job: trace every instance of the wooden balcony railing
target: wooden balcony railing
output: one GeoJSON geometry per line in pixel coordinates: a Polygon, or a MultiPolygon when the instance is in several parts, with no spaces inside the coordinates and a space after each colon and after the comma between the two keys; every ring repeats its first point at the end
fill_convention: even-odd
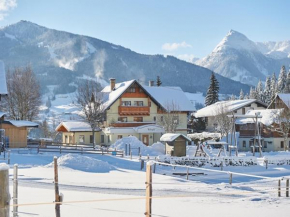
{"type": "Polygon", "coordinates": [[[149,116],[150,114],[150,107],[148,106],[120,106],[119,105],[118,110],[119,115],[124,116],[136,115],[149,116]]]}

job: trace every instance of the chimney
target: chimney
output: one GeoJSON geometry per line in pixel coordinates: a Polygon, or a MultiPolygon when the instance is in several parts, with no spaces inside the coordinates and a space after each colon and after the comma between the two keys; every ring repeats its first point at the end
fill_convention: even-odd
{"type": "Polygon", "coordinates": [[[111,91],[113,91],[115,87],[116,79],[114,78],[110,78],[110,83],[111,91]]]}
{"type": "Polygon", "coordinates": [[[149,80],[149,87],[155,86],[154,85],[154,81],[153,80],[149,80]]]}

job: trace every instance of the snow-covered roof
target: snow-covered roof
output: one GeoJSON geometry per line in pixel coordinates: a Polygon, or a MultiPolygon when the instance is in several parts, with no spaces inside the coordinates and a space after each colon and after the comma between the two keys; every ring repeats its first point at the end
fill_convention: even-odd
{"type": "Polygon", "coordinates": [[[145,92],[147,92],[151,98],[159,104],[165,109],[173,103],[177,107],[179,111],[194,111],[195,109],[194,105],[188,99],[185,94],[180,87],[157,87],[155,86],[151,87],[139,84],[138,81],[134,80],[130,80],[130,81],[121,82],[115,84],[115,87],[113,91],[111,91],[111,86],[109,85],[104,88],[101,92],[102,92],[103,98],[104,104],[103,102],[104,110],[105,110],[111,106],[134,82],[136,82],[142,87],[144,88],[145,92]]]}
{"type": "Polygon", "coordinates": [[[192,140],[186,136],[182,134],[168,133],[164,134],[163,134],[160,139],[160,141],[165,142],[171,142],[173,141],[180,136],[181,136],[187,140],[190,141],[192,140]]]}
{"type": "Polygon", "coordinates": [[[173,103],[175,108],[176,107],[177,107],[179,112],[180,111],[194,111],[196,107],[192,104],[183,91],[180,87],[176,87],[156,86],[146,86],[142,85],[145,90],[156,100],[161,104],[163,108],[167,108],[173,103]]]}
{"type": "Polygon", "coordinates": [[[110,85],[107,86],[101,91],[103,95],[103,101],[104,110],[105,110],[113,104],[126,90],[129,86],[133,84],[136,80],[131,80],[129,81],[122,82],[120,83],[116,83],[113,91],[111,91],[111,89],[110,85]]]}
{"type": "Polygon", "coordinates": [[[255,99],[246,99],[242,100],[238,100],[226,101],[222,101],[216,102],[216,103],[206,107],[199,110],[195,113],[195,117],[199,118],[200,117],[206,117],[215,116],[219,114],[220,114],[221,110],[225,110],[225,112],[232,112],[247,106],[251,104],[256,102],[262,105],[263,105],[266,109],[267,105],[255,99]]]}
{"type": "Polygon", "coordinates": [[[17,127],[38,127],[38,124],[30,121],[18,120],[5,120],[6,123],[9,123],[17,127]]]}
{"type": "MultiPolygon", "coordinates": [[[[92,130],[91,126],[88,123],[79,121],[68,121],[66,122],[62,122],[57,126],[56,131],[58,131],[61,126],[62,128],[62,126],[69,132],[91,132],[92,130]]],[[[99,127],[96,131],[100,131],[99,127]]]]}
{"type": "Polygon", "coordinates": [[[286,106],[290,107],[290,93],[279,93],[276,95],[278,95],[280,99],[284,102],[286,106]]]}
{"type": "Polygon", "coordinates": [[[6,78],[5,71],[4,62],[0,60],[0,95],[4,95],[8,94],[7,89],[6,78]]]}
{"type": "Polygon", "coordinates": [[[7,114],[5,113],[0,111],[0,118],[1,118],[5,115],[7,114]]]}
{"type": "MultiPolygon", "coordinates": [[[[264,110],[250,110],[244,115],[247,116],[251,115],[254,116],[258,111],[260,114],[261,118],[258,119],[258,122],[262,123],[267,126],[272,125],[270,124],[274,123],[275,119],[279,113],[280,113],[281,109],[268,109],[264,110]]],[[[236,124],[240,125],[242,124],[253,123],[255,122],[255,118],[241,118],[236,120],[236,124]]]]}

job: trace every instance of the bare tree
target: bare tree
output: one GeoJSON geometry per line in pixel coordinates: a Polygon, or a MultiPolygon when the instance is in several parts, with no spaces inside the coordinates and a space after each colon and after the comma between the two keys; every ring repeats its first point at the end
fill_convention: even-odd
{"type": "Polygon", "coordinates": [[[282,136],[284,141],[284,149],[285,151],[289,149],[287,141],[289,136],[290,126],[290,109],[288,108],[283,108],[285,109],[277,110],[276,112],[274,120],[274,124],[273,124],[272,128],[282,136]]]}
{"type": "Polygon", "coordinates": [[[7,111],[11,119],[22,120],[27,120],[31,121],[36,119],[39,111],[39,107],[41,104],[41,100],[40,87],[38,82],[30,66],[23,68],[16,68],[12,71],[8,70],[7,75],[7,79],[8,97],[5,98],[4,106],[4,110],[7,111]]]}
{"type": "Polygon", "coordinates": [[[175,133],[177,129],[177,128],[181,123],[181,121],[179,117],[180,113],[180,111],[179,106],[178,106],[174,101],[166,103],[164,107],[165,111],[157,116],[157,124],[162,125],[166,133],[175,133]]]}
{"type": "Polygon", "coordinates": [[[102,105],[103,101],[103,97],[101,93],[99,92],[98,87],[95,82],[91,81],[87,81],[83,84],[80,84],[77,90],[76,96],[76,100],[82,111],[84,116],[85,121],[91,126],[92,132],[93,142],[93,146],[95,149],[95,132],[100,125],[103,121],[104,117],[104,110],[102,105]]]}
{"type": "Polygon", "coordinates": [[[220,104],[217,109],[216,114],[214,121],[216,125],[216,129],[220,134],[221,132],[221,137],[222,137],[226,136],[226,140],[228,144],[228,135],[231,130],[233,126],[233,123],[232,118],[228,117],[229,112],[225,104],[220,104]]]}

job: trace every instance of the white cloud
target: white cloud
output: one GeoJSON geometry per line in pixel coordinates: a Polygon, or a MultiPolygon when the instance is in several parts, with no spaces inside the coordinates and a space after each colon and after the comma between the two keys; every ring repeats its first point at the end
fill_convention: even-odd
{"type": "Polygon", "coordinates": [[[172,51],[176,50],[180,48],[184,48],[193,47],[189,44],[188,44],[184,41],[180,43],[166,43],[162,45],[162,48],[163,50],[172,51]]]}
{"type": "Polygon", "coordinates": [[[192,63],[195,63],[198,59],[199,61],[199,58],[194,56],[193,54],[180,54],[182,55],[178,55],[177,58],[178,58],[185,61],[192,63]]]}
{"type": "Polygon", "coordinates": [[[3,20],[5,17],[6,16],[8,15],[8,11],[11,10],[17,6],[17,0],[0,0],[0,20],[3,20]]]}

